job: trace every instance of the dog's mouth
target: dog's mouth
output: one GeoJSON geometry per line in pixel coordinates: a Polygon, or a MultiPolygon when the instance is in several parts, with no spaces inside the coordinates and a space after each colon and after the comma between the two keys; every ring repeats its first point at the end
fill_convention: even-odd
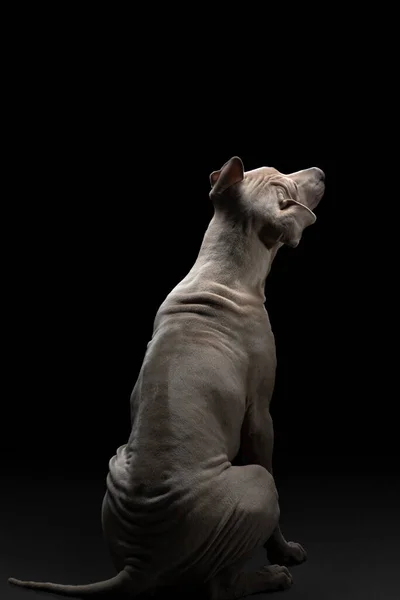
{"type": "Polygon", "coordinates": [[[306,204],[302,204],[303,207],[307,209],[313,214],[313,210],[318,206],[320,201],[324,195],[325,191],[325,184],[321,181],[316,187],[315,191],[311,198],[307,197],[307,202],[306,204]]]}
{"type": "Polygon", "coordinates": [[[313,200],[310,204],[310,208],[314,209],[319,203],[323,196],[325,191],[325,183],[322,181],[318,184],[315,196],[313,200]]]}

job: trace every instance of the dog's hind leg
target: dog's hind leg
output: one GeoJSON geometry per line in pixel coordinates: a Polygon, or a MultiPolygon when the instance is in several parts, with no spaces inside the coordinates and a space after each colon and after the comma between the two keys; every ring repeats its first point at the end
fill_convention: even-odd
{"type": "Polygon", "coordinates": [[[245,572],[242,570],[244,565],[250,557],[252,553],[248,553],[242,557],[239,561],[222,571],[209,582],[208,591],[208,596],[209,600],[237,600],[244,597],[262,592],[271,592],[288,589],[292,584],[292,577],[287,567],[278,565],[269,565],[253,572],[245,572]]]}
{"type": "Polygon", "coordinates": [[[266,592],[289,588],[292,583],[292,578],[287,568],[279,565],[269,565],[252,572],[246,572],[242,569],[255,550],[263,545],[275,529],[279,520],[279,512],[278,497],[273,478],[266,469],[258,465],[249,465],[241,467],[232,467],[225,472],[226,492],[231,498],[235,497],[237,501],[234,512],[234,522],[230,524],[231,530],[226,533],[224,548],[225,564],[208,580],[208,596],[213,600],[233,600],[264,591],[266,592]]]}

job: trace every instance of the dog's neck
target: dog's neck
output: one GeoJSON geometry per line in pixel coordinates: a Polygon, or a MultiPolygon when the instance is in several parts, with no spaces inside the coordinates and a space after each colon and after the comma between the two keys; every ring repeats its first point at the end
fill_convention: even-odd
{"type": "Polygon", "coordinates": [[[259,238],[251,221],[235,220],[221,213],[216,212],[213,217],[204,236],[198,257],[189,275],[200,276],[202,280],[213,281],[226,286],[234,290],[243,291],[263,303],[265,299],[264,291],[265,281],[271,267],[272,262],[281,244],[276,245],[270,249],[266,248],[259,238]]]}

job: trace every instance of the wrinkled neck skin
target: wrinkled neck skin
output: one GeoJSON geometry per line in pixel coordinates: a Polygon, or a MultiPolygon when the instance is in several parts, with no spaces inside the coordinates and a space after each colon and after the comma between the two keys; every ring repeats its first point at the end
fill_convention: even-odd
{"type": "Polygon", "coordinates": [[[262,243],[255,229],[255,225],[250,218],[246,220],[242,215],[239,221],[221,212],[216,211],[204,236],[198,257],[193,267],[186,278],[187,281],[200,280],[211,281],[226,286],[231,290],[235,290],[251,296],[252,300],[263,304],[265,300],[264,288],[266,278],[269,273],[273,259],[282,244],[278,243],[269,249],[262,243]]]}

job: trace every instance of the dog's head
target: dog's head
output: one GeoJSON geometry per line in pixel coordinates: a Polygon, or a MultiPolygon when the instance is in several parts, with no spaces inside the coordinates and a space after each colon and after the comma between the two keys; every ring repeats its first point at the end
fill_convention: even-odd
{"type": "Polygon", "coordinates": [[[304,229],[315,222],[316,217],[313,211],[323,196],[325,188],[323,171],[315,167],[285,175],[270,167],[262,167],[245,173],[241,158],[234,156],[218,171],[212,172],[210,176],[211,189],[210,196],[216,210],[222,211],[236,219],[250,220],[262,242],[269,248],[282,243],[295,248],[299,243],[304,229]]]}

